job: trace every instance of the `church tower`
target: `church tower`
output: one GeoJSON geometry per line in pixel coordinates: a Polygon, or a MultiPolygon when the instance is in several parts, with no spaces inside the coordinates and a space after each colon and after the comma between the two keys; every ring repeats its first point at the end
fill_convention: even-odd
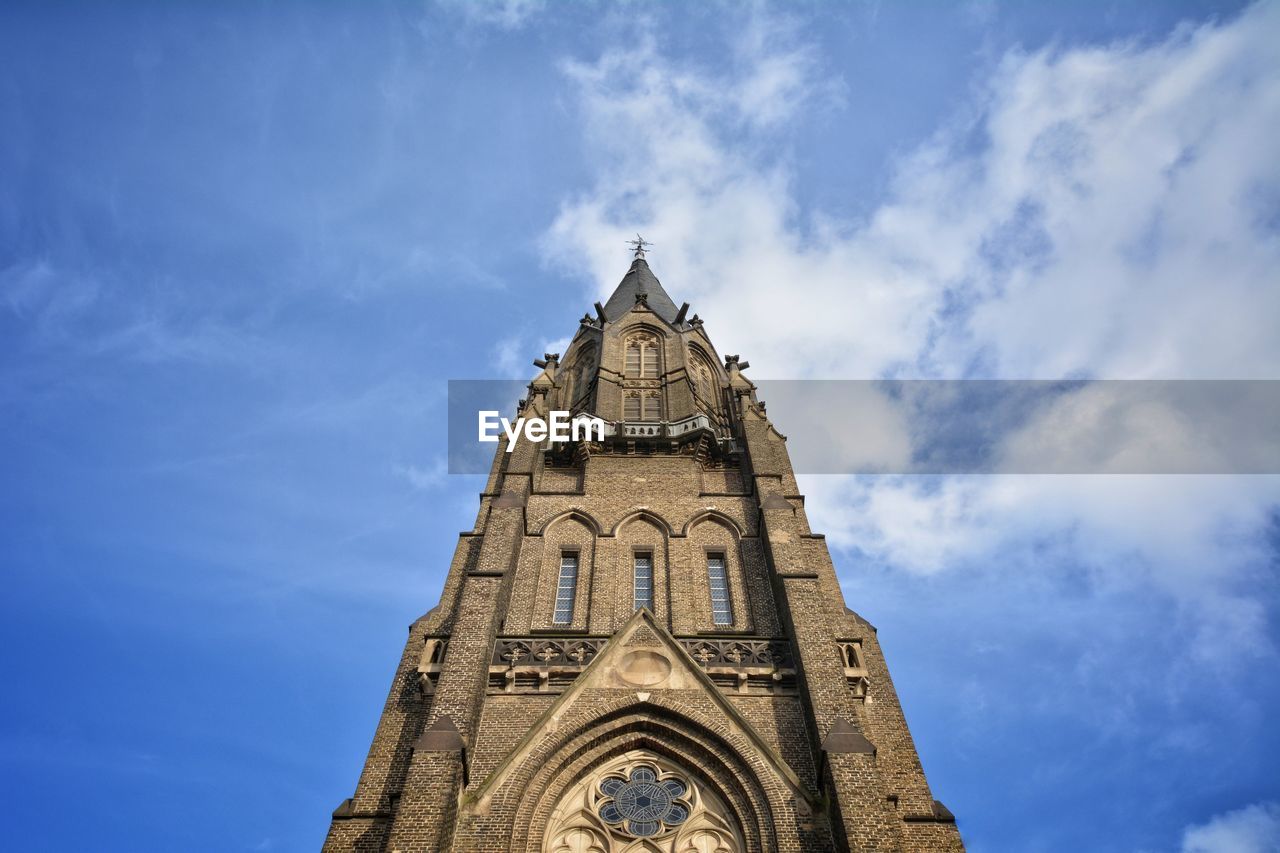
{"type": "Polygon", "coordinates": [[[824,538],[810,529],[785,446],[737,355],[719,357],[700,319],[672,301],[646,263],[643,241],[637,241],[634,262],[608,301],[583,319],[565,355],[547,354],[520,408],[526,418],[563,410],[600,416],[607,424],[604,440],[535,444],[522,438],[510,454],[499,444],[473,532],[462,532],[439,604],[414,623],[355,793],[335,810],[324,851],[587,853],[728,853],[788,851],[963,851],[953,816],[931,794],[872,625],[846,607],[824,538]]]}

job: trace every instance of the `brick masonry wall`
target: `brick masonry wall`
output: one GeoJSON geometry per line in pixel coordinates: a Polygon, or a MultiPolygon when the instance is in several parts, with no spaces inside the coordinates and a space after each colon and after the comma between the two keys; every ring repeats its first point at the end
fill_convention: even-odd
{"type": "Polygon", "coordinates": [[[562,363],[555,361],[531,384],[526,416],[578,402],[611,421],[621,417],[623,391],[643,385],[661,390],[665,418],[675,420],[702,411],[733,425],[742,453],[728,466],[694,452],[697,446],[591,448],[571,462],[561,455],[551,467],[542,449],[522,440],[512,454],[497,452],[473,531],[462,535],[438,606],[413,625],[356,791],[334,818],[325,851],[538,850],[557,797],[598,763],[629,749],[650,749],[678,762],[715,789],[741,822],[748,849],[766,851],[878,850],[929,853],[964,849],[954,823],[935,819],[933,800],[873,628],[847,610],[826,543],[810,530],[783,439],[735,365],[723,370],[700,326],[675,330],[642,305],[604,327],[584,323],[562,363]],[[497,636],[550,633],[610,636],[632,618],[632,558],[638,548],[654,555],[656,624],[676,635],[790,637],[799,672],[796,692],[725,696],[762,744],[728,730],[724,709],[702,688],[653,692],[590,688],[545,720],[560,692],[504,694],[488,689],[488,662],[497,636]],[[662,344],[660,379],[639,381],[625,375],[624,341],[638,330],[655,334],[662,344]],[[563,627],[551,621],[562,551],[577,551],[580,565],[572,624],[563,627]],[[726,555],[734,624],[717,627],[711,616],[707,553],[726,555]],[[839,639],[860,639],[869,684],[864,701],[849,685],[838,646],[839,639]],[[433,690],[419,690],[418,663],[427,637],[447,637],[448,644],[433,690]],[[461,734],[457,752],[414,747],[425,729],[446,719],[461,734]],[[819,744],[841,720],[870,743],[863,752],[824,751],[819,744]],[[691,346],[706,351],[721,397],[711,402],[691,378],[697,356],[691,346]],[[797,782],[786,781],[774,762],[780,762],[797,782]]]}

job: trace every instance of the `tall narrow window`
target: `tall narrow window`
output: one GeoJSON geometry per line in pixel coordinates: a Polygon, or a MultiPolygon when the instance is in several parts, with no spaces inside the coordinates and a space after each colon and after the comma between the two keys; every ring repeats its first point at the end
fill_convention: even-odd
{"type": "Polygon", "coordinates": [[[690,346],[689,350],[690,358],[690,370],[697,395],[707,404],[712,405],[718,404],[718,396],[716,392],[714,379],[715,373],[710,364],[710,360],[700,349],[690,346]]]}
{"type": "Polygon", "coordinates": [[[652,553],[636,552],[634,556],[633,575],[633,597],[634,609],[647,608],[652,612],[654,605],[654,574],[652,553]]]}
{"type": "Polygon", "coordinates": [[[707,555],[708,574],[713,621],[714,625],[732,625],[733,619],[724,554],[716,554],[712,553],[707,555]]]}
{"type": "Polygon", "coordinates": [[[555,624],[565,625],[572,623],[578,573],[578,554],[574,552],[562,552],[553,618],[555,624]]]}
{"type": "Polygon", "coordinates": [[[586,394],[592,382],[596,365],[596,350],[594,344],[588,344],[582,349],[577,357],[574,368],[569,377],[570,384],[567,390],[566,400],[569,405],[575,403],[586,394]]]}

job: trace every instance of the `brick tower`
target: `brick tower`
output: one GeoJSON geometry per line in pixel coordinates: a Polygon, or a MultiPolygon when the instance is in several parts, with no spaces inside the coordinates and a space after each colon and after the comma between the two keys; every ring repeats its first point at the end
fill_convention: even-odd
{"type": "Polygon", "coordinates": [[[413,625],[355,794],[335,810],[324,851],[546,851],[550,853],[733,853],[741,851],[961,851],[963,847],[953,817],[931,794],[872,626],[845,605],[824,537],[810,531],[783,437],[769,420],[737,356],[719,358],[699,318],[673,303],[649,268],[640,241],[634,262],[608,301],[582,320],[565,356],[542,359],[521,412],[527,417],[562,410],[597,414],[609,424],[605,441],[533,444],[522,439],[511,454],[499,445],[473,532],[462,533],[439,603],[413,625]]]}

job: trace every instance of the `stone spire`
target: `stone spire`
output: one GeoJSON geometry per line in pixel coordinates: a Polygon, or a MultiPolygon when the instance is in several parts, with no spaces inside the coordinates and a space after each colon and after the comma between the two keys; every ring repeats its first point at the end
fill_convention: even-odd
{"type": "Polygon", "coordinates": [[[634,259],[630,268],[604,306],[605,319],[611,322],[617,320],[634,307],[638,301],[645,302],[650,310],[669,323],[675,324],[679,310],[649,267],[645,255],[645,247],[652,245],[637,235],[637,239],[629,242],[634,248],[634,259]]]}
{"type": "Polygon", "coordinates": [[[563,444],[528,436],[496,449],[473,530],[461,534],[438,605],[413,624],[357,787],[334,813],[323,853],[529,850],[674,853],[695,850],[809,852],[964,853],[954,816],[933,799],[874,629],[848,609],[825,539],[812,531],[783,435],[775,428],[736,354],[719,358],[696,315],[676,306],[650,271],[639,236],[631,266],[610,299],[582,322],[563,355],[545,353],[518,413],[531,418],[562,410],[605,420],[605,434],[563,444]]]}

